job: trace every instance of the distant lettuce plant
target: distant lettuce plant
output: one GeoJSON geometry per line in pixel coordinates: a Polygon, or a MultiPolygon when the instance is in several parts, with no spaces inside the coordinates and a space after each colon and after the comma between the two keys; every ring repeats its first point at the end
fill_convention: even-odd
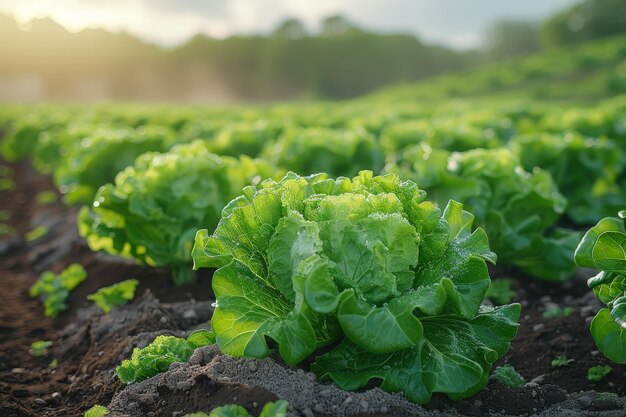
{"type": "Polygon", "coordinates": [[[396,152],[415,145],[422,143],[432,147],[456,151],[464,151],[476,148],[494,148],[502,145],[501,141],[496,137],[495,133],[483,128],[479,128],[457,118],[439,118],[426,117],[416,120],[399,121],[388,126],[381,136],[381,143],[387,152],[396,152]]]}
{"type": "Polygon", "coordinates": [[[38,280],[30,289],[30,297],[40,297],[44,304],[45,310],[46,317],[55,317],[60,313],[68,308],[67,303],[67,299],[73,289],[86,279],[87,274],[83,267],[79,264],[72,264],[58,275],[51,271],[47,271],[42,274],[38,280]]]}
{"type": "Polygon", "coordinates": [[[618,183],[623,163],[619,148],[608,139],[594,139],[572,133],[558,134],[529,135],[516,137],[512,143],[513,148],[524,168],[531,171],[536,167],[542,167],[551,174],[560,191],[568,200],[566,215],[577,224],[589,225],[595,223],[598,219],[611,215],[626,205],[626,197],[618,183]]]}
{"type": "Polygon", "coordinates": [[[92,250],[100,250],[130,258],[144,265],[171,268],[175,282],[179,284],[193,281],[191,251],[196,230],[202,226],[215,228],[225,205],[240,193],[242,188],[271,176],[276,172],[269,164],[243,156],[239,159],[228,157],[222,158],[209,152],[203,142],[197,141],[190,144],[179,145],[165,153],[150,152],[140,156],[133,165],[118,174],[114,184],[107,184],[99,190],[91,207],[83,207],[78,218],[80,236],[84,237],[92,250]]]}
{"type": "Polygon", "coordinates": [[[135,279],[130,279],[122,281],[110,286],[100,288],[94,293],[87,296],[88,299],[100,307],[105,314],[112,310],[115,307],[127,304],[130,301],[134,298],[136,288],[139,283],[139,281],[135,279]]]}
{"type": "Polygon", "coordinates": [[[275,123],[271,124],[266,121],[258,121],[256,122],[248,122],[232,123],[223,127],[213,135],[209,137],[200,136],[196,138],[206,140],[207,148],[212,152],[221,156],[229,156],[238,157],[242,155],[246,155],[252,157],[258,156],[263,148],[269,143],[275,143],[280,131],[275,123]]]}
{"type": "Polygon", "coordinates": [[[601,309],[591,322],[591,334],[600,351],[609,359],[617,363],[626,364],[626,230],[625,225],[626,211],[619,211],[619,218],[609,217],[603,219],[586,233],[576,251],[576,261],[579,266],[597,269],[601,272],[588,280],[588,286],[592,289],[594,294],[606,307],[601,309]]]}
{"type": "Polygon", "coordinates": [[[278,166],[295,172],[301,175],[309,175],[323,172],[335,176],[349,176],[356,175],[361,169],[368,169],[378,172],[384,167],[384,155],[382,149],[374,137],[363,129],[352,129],[348,130],[323,128],[316,127],[314,128],[299,128],[286,131],[275,144],[271,145],[265,150],[263,155],[278,166]]]}
{"type": "Polygon", "coordinates": [[[133,164],[134,160],[140,155],[148,151],[165,151],[175,144],[176,137],[171,130],[161,126],[142,126],[136,129],[124,128],[114,128],[97,130],[87,137],[83,138],[68,149],[68,154],[64,156],[63,161],[54,171],[54,179],[57,186],[62,193],[66,194],[65,201],[69,204],[90,203],[99,187],[113,180],[118,172],[133,164]]]}
{"type": "Polygon", "coordinates": [[[222,219],[213,235],[207,230],[198,231],[193,252],[195,268],[208,267],[218,268],[212,281],[217,303],[212,320],[218,346],[227,354],[259,358],[269,355],[268,337],[277,344],[279,354],[289,364],[298,364],[324,346],[339,343],[316,360],[311,369],[320,377],[333,380],[344,389],[353,390],[367,385],[371,379],[380,379],[384,390],[394,392],[402,391],[410,400],[421,403],[428,401],[433,392],[442,392],[453,398],[467,397],[486,386],[492,364],[507,351],[511,340],[517,332],[520,306],[515,304],[495,308],[481,307],[490,282],[486,262],[494,263],[496,258],[482,229],[472,230],[473,215],[463,210],[461,204],[451,201],[442,213],[412,181],[402,182],[397,175],[374,176],[371,171],[362,171],[357,177],[332,179],[324,174],[303,177],[290,173],[280,181],[267,180],[255,187],[248,187],[224,209],[222,219]]]}
{"type": "Polygon", "coordinates": [[[65,120],[65,115],[61,110],[51,111],[41,111],[30,109],[12,122],[9,126],[0,145],[0,152],[5,159],[9,161],[19,161],[31,155],[33,151],[38,145],[40,134],[48,130],[54,129],[63,124],[65,120]]]}
{"type": "Polygon", "coordinates": [[[502,265],[515,266],[533,276],[550,281],[561,281],[571,277],[575,269],[574,252],[580,237],[578,233],[555,227],[567,206],[567,201],[558,191],[549,173],[538,168],[528,173],[521,167],[518,158],[508,149],[478,149],[465,152],[452,152],[421,145],[404,151],[397,162],[386,169],[412,179],[427,191],[433,200],[442,207],[452,198],[462,202],[476,217],[477,225],[486,229],[493,249],[502,265]]]}

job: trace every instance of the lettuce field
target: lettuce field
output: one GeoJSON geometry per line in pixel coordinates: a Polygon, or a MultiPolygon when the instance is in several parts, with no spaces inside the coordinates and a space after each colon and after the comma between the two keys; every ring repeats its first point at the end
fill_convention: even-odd
{"type": "Polygon", "coordinates": [[[225,106],[114,104],[0,105],[0,352],[0,416],[434,416],[624,416],[626,409],[626,95],[619,94],[626,79],[626,40],[621,36],[576,50],[565,50],[376,93],[348,101],[225,106]]]}

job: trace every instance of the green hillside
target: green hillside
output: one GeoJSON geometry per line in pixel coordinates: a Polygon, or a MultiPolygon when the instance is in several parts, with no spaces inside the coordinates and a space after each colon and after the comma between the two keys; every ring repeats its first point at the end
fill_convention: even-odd
{"type": "Polygon", "coordinates": [[[486,97],[503,98],[531,98],[545,100],[594,100],[614,96],[626,92],[626,36],[618,36],[565,47],[548,49],[526,57],[513,59],[504,62],[433,78],[413,84],[396,85],[367,96],[367,98],[385,100],[412,100],[486,97]]]}

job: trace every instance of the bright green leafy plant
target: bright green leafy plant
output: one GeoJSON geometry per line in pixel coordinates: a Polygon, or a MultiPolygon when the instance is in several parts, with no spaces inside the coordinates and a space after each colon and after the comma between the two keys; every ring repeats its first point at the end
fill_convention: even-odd
{"type": "Polygon", "coordinates": [[[14,180],[10,178],[0,178],[0,191],[7,191],[14,190],[16,186],[16,184],[14,180]]]}
{"type": "Polygon", "coordinates": [[[201,330],[193,333],[186,339],[170,336],[157,336],[154,341],[144,348],[134,348],[131,358],[123,361],[116,369],[117,374],[121,381],[128,384],[141,381],[166,371],[173,362],[187,362],[195,349],[204,346],[210,345],[215,343],[215,336],[211,331],[201,330]]]}
{"type": "Polygon", "coordinates": [[[33,357],[40,357],[44,356],[48,354],[48,348],[52,346],[52,342],[50,341],[46,341],[40,340],[32,343],[29,352],[33,357]]]}
{"type": "Polygon", "coordinates": [[[617,182],[622,166],[621,155],[617,147],[608,139],[590,139],[579,134],[568,133],[557,135],[532,135],[516,137],[512,145],[525,169],[532,170],[536,167],[544,167],[552,176],[559,189],[568,200],[566,215],[577,224],[593,224],[600,218],[611,215],[621,207],[626,206],[626,196],[621,191],[617,182]]]}
{"type": "Polygon", "coordinates": [[[513,366],[509,364],[502,365],[504,366],[499,366],[494,370],[493,374],[496,379],[505,385],[512,387],[522,387],[525,383],[525,379],[517,372],[513,366]]]}
{"type": "Polygon", "coordinates": [[[99,405],[95,405],[85,412],[84,417],[102,417],[106,414],[107,410],[106,407],[99,405]]]}
{"type": "Polygon", "coordinates": [[[87,298],[95,303],[102,309],[105,314],[109,312],[112,308],[126,304],[134,298],[136,288],[139,283],[139,281],[135,279],[131,279],[122,281],[111,286],[101,288],[95,293],[88,295],[87,298]]]}
{"type": "Polygon", "coordinates": [[[511,302],[517,295],[515,291],[511,288],[512,280],[504,278],[492,281],[486,293],[485,297],[499,305],[507,304],[511,302]]]}
{"type": "Polygon", "coordinates": [[[478,148],[493,148],[502,144],[493,134],[485,134],[485,129],[478,128],[458,119],[433,118],[425,118],[420,120],[401,121],[393,124],[385,130],[381,138],[382,144],[388,152],[394,152],[419,143],[424,143],[430,146],[455,151],[463,151],[478,148]]]}
{"type": "Polygon", "coordinates": [[[15,234],[15,229],[12,227],[6,224],[2,223],[0,223],[0,236],[9,235],[11,235],[15,234]]]}
{"type": "Polygon", "coordinates": [[[597,382],[603,379],[609,374],[612,370],[611,366],[607,365],[598,365],[593,367],[589,368],[588,373],[588,380],[593,382],[597,382]]]}
{"type": "Polygon", "coordinates": [[[567,307],[561,307],[557,306],[544,311],[543,314],[542,314],[544,318],[565,317],[569,317],[575,310],[574,308],[569,306],[567,307]]]}
{"type": "Polygon", "coordinates": [[[625,225],[626,211],[621,211],[618,218],[608,217],[603,219],[585,234],[576,251],[576,262],[580,266],[598,269],[600,273],[588,280],[588,286],[593,290],[594,294],[606,307],[601,309],[594,318],[591,324],[591,334],[600,351],[609,359],[617,363],[626,364],[626,230],[625,225]]]}
{"type": "Polygon", "coordinates": [[[256,157],[267,144],[275,142],[279,132],[277,128],[271,124],[259,121],[254,123],[238,123],[229,125],[224,127],[216,133],[214,137],[206,138],[201,136],[194,138],[207,139],[207,146],[210,151],[221,156],[229,156],[238,157],[242,155],[246,155],[252,157],[256,157]]]}
{"type": "Polygon", "coordinates": [[[86,279],[87,274],[83,267],[79,264],[73,264],[56,276],[53,271],[47,271],[42,274],[39,279],[30,289],[30,297],[40,297],[44,303],[45,309],[45,315],[49,317],[56,317],[60,312],[64,311],[68,308],[66,301],[73,289],[86,279]]]}
{"type": "MultiPolygon", "coordinates": [[[[252,417],[250,413],[243,407],[235,404],[229,404],[213,409],[210,414],[208,414],[201,412],[188,414],[183,417],[252,417]]],[[[279,400],[275,402],[269,402],[265,404],[259,416],[260,417],[285,417],[287,412],[288,402],[284,400],[279,400]]]]}
{"type": "Polygon", "coordinates": [[[269,164],[245,157],[238,159],[227,157],[222,158],[209,152],[203,142],[198,141],[190,144],[180,145],[165,153],[147,153],[139,157],[134,164],[118,174],[114,184],[107,184],[99,190],[91,208],[83,207],[78,218],[80,236],[85,237],[92,251],[100,250],[130,258],[144,265],[171,268],[175,282],[179,284],[193,281],[191,252],[195,231],[202,226],[215,227],[224,206],[232,199],[238,195],[243,187],[258,182],[261,178],[271,176],[276,172],[269,164]]]}
{"type": "Polygon", "coordinates": [[[106,129],[98,130],[68,149],[68,155],[64,158],[63,162],[54,172],[55,182],[61,192],[66,194],[65,200],[68,204],[87,203],[93,201],[94,195],[100,186],[112,181],[118,172],[131,165],[138,156],[148,151],[165,151],[175,144],[175,136],[170,130],[159,126],[142,126],[136,129],[106,129]]]}
{"type": "Polygon", "coordinates": [[[567,366],[571,363],[574,362],[574,359],[570,359],[563,355],[559,355],[551,361],[551,366],[556,367],[554,366],[559,366],[559,367],[563,366],[567,366]]]}
{"type": "Polygon", "coordinates": [[[44,236],[48,235],[50,229],[44,226],[38,226],[25,234],[24,239],[28,242],[33,242],[44,237],[44,236]]]}
{"type": "Polygon", "coordinates": [[[41,132],[48,130],[58,125],[60,121],[58,112],[34,112],[28,111],[23,117],[13,121],[6,133],[0,145],[0,151],[5,159],[12,161],[17,161],[25,158],[31,154],[38,144],[39,136],[41,132]]]}
{"type": "Polygon", "coordinates": [[[442,208],[452,198],[459,200],[476,216],[478,226],[484,227],[501,264],[515,266],[531,275],[550,281],[561,281],[571,276],[575,270],[574,251],[579,239],[578,233],[558,228],[551,232],[567,206],[567,201],[558,191],[549,173],[538,168],[530,172],[524,171],[515,155],[507,149],[479,149],[458,153],[454,153],[422,145],[405,150],[397,164],[388,169],[415,180],[442,208]]]}
{"type": "Polygon", "coordinates": [[[376,141],[374,137],[362,129],[342,130],[336,130],[324,128],[303,128],[286,131],[275,144],[270,146],[265,152],[266,158],[279,166],[290,170],[302,175],[308,175],[323,172],[336,176],[351,176],[366,168],[378,172],[382,169],[384,162],[384,156],[381,148],[376,141]]]}
{"type": "Polygon", "coordinates": [[[35,199],[38,205],[47,205],[55,203],[57,200],[57,195],[55,192],[51,191],[42,191],[37,194],[35,199]]]}
{"type": "Polygon", "coordinates": [[[480,307],[490,282],[486,262],[496,262],[495,254],[490,251],[486,234],[482,229],[471,230],[473,216],[452,200],[442,213],[412,181],[401,182],[397,175],[375,176],[369,171],[362,171],[357,177],[332,179],[324,174],[303,177],[290,173],[279,182],[268,180],[255,187],[249,187],[224,209],[222,219],[212,236],[206,229],[198,232],[193,252],[195,267],[219,267],[212,280],[217,303],[212,322],[218,346],[227,354],[260,358],[269,355],[267,336],[277,342],[279,354],[289,364],[296,364],[330,343],[341,342],[312,365],[312,370],[320,377],[333,380],[344,389],[353,390],[366,385],[370,379],[382,379],[382,389],[393,392],[402,391],[412,401],[423,403],[435,392],[443,392],[456,399],[473,394],[485,386],[493,362],[507,351],[510,341],[516,334],[520,308],[517,304],[494,308],[480,307]]]}

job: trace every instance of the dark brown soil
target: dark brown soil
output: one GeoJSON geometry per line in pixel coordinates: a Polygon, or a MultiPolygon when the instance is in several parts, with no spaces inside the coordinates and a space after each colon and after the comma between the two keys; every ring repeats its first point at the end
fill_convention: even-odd
{"type": "Polygon", "coordinates": [[[0,416],[78,416],[94,404],[111,405],[119,411],[111,415],[130,415],[169,416],[235,402],[255,411],[266,401],[284,397],[291,400],[290,415],[316,416],[329,415],[391,416],[412,415],[586,415],[626,415],[624,400],[600,397],[593,391],[626,394],[626,366],[611,364],[598,352],[589,333],[588,322],[600,306],[584,284],[589,271],[582,271],[573,279],[562,285],[549,285],[510,271],[493,270],[493,278],[514,277],[518,301],[523,305],[520,330],[509,351],[497,364],[511,363],[528,383],[524,388],[512,389],[492,380],[485,390],[466,400],[454,402],[438,394],[425,408],[407,403],[401,396],[388,394],[376,389],[351,394],[317,382],[301,369],[289,369],[270,359],[259,361],[229,358],[218,354],[199,360],[192,366],[184,365],[143,383],[126,388],[115,378],[114,369],[137,346],[145,346],[158,334],[184,335],[194,328],[208,328],[211,312],[210,272],[200,275],[196,284],[179,287],[173,285],[168,271],[141,267],[120,259],[91,252],[77,235],[75,228],[76,210],[59,203],[41,207],[35,204],[35,197],[39,191],[54,189],[49,178],[34,171],[28,163],[12,164],[0,162],[15,169],[16,190],[0,193],[0,210],[8,210],[13,214],[8,223],[16,229],[15,236],[0,239],[0,416]],[[28,296],[28,290],[44,269],[59,271],[76,261],[88,271],[88,279],[72,293],[69,310],[53,320],[44,317],[41,304],[28,296]],[[127,278],[137,278],[141,283],[134,303],[104,315],[84,298],[99,288],[127,278]],[[587,369],[598,364],[610,364],[614,369],[604,380],[594,383],[587,380],[587,369]],[[53,341],[50,355],[35,359],[28,352],[31,343],[37,340],[53,341]],[[20,236],[40,225],[48,226],[51,233],[35,242],[27,243],[20,236]],[[575,308],[568,317],[544,318],[543,312],[555,306],[575,308]],[[560,354],[575,361],[567,366],[554,367],[549,363],[560,354]],[[260,374],[247,368],[265,369],[275,375],[260,374]],[[55,370],[48,367],[54,358],[59,362],[55,370]],[[291,392],[304,381],[308,381],[299,392],[291,392]],[[229,371],[220,373],[215,370],[221,366],[229,371]],[[316,395],[330,389],[330,396],[316,395]]]}

